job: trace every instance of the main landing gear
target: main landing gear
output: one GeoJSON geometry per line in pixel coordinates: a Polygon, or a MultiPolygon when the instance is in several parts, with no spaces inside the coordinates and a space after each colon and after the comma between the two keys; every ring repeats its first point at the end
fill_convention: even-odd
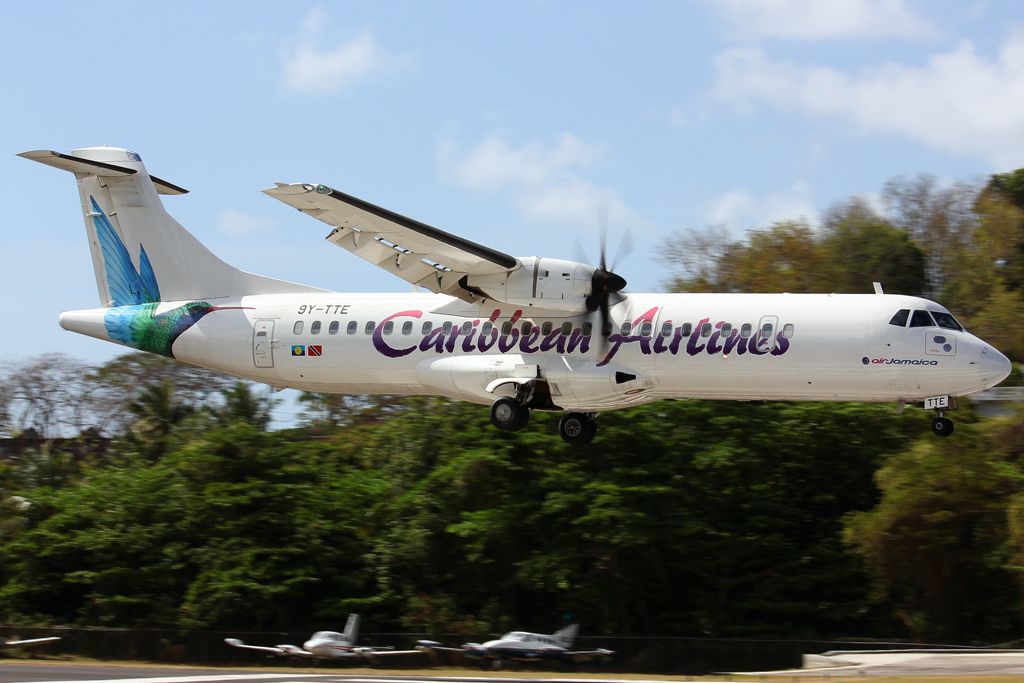
{"type": "Polygon", "coordinates": [[[589,414],[570,412],[560,418],[558,427],[560,435],[564,441],[573,445],[584,445],[593,440],[597,431],[597,426],[593,414],[589,414]]]}
{"type": "MultiPolygon", "coordinates": [[[[528,424],[531,409],[517,398],[509,397],[502,397],[493,402],[490,409],[490,418],[492,425],[499,429],[507,431],[520,431],[528,424]]],[[[568,412],[564,414],[559,421],[558,428],[559,433],[563,440],[573,445],[583,445],[592,441],[596,434],[597,428],[593,413],[568,412]]]]}
{"type": "Polygon", "coordinates": [[[499,429],[509,431],[518,431],[524,428],[529,421],[530,409],[515,398],[503,397],[496,400],[492,405],[490,411],[490,418],[493,425],[499,429]]]}

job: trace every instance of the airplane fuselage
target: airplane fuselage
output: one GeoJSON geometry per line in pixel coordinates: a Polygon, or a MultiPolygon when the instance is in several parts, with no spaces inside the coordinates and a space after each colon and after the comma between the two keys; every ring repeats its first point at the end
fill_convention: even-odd
{"type": "Polygon", "coordinates": [[[921,298],[895,295],[709,294],[631,294],[611,309],[612,331],[604,341],[594,316],[566,314],[491,302],[472,304],[441,294],[306,293],[245,296],[237,299],[166,303],[68,312],[61,316],[62,327],[275,386],[330,393],[437,394],[487,404],[516,386],[502,379],[542,378],[550,388],[550,403],[557,409],[597,412],[667,398],[845,401],[920,401],[930,396],[971,394],[998,383],[1008,372],[1009,362],[985,342],[957,326],[942,306],[921,298]],[[909,326],[914,311],[929,311],[929,323],[909,326]],[[902,326],[890,322],[900,310],[910,311],[902,326]]]}

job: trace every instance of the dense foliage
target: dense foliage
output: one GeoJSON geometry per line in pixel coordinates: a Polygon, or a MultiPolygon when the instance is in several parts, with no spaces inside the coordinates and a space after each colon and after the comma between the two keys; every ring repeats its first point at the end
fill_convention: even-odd
{"type": "MultiPolygon", "coordinates": [[[[474,633],[520,628],[548,631],[572,615],[588,633],[808,637],[875,636],[974,641],[1017,639],[1024,622],[1024,411],[984,420],[963,408],[955,435],[942,441],[926,433],[927,420],[921,411],[852,404],[663,402],[603,416],[599,438],[580,451],[554,436],[554,416],[536,414],[529,430],[514,434],[491,429],[485,408],[441,399],[303,395],[304,419],[287,429],[268,431],[274,400],[254,387],[157,357],[130,353],[97,368],[58,355],[29,359],[0,381],[0,619],[4,622],[284,630],[337,628],[350,610],[362,612],[368,628],[474,633]]],[[[928,178],[895,181],[887,187],[888,215],[854,199],[830,212],[817,232],[801,221],[780,222],[736,242],[713,230],[674,241],[675,287],[682,290],[867,291],[876,278],[893,291],[934,295],[1016,358],[1024,358],[1024,172],[995,176],[986,187],[939,190],[928,178]]]]}

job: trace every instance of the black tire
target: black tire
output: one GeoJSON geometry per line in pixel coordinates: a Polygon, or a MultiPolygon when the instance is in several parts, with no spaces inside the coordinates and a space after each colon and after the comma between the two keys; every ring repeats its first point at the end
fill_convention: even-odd
{"type": "Polygon", "coordinates": [[[514,431],[521,429],[526,423],[529,417],[528,410],[513,398],[503,397],[496,400],[490,408],[490,418],[493,426],[501,430],[514,431]]]}
{"type": "Polygon", "coordinates": [[[560,418],[558,427],[561,438],[568,443],[575,445],[583,445],[590,442],[596,434],[596,423],[586,415],[581,413],[567,413],[560,418]]]}
{"type": "Polygon", "coordinates": [[[938,417],[932,420],[931,427],[932,431],[936,436],[947,437],[953,433],[954,429],[954,424],[951,419],[943,417],[938,417]]]}

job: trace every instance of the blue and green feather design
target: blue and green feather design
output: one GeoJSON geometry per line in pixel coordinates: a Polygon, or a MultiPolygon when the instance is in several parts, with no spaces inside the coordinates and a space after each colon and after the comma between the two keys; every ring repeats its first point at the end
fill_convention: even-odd
{"type": "Polygon", "coordinates": [[[217,308],[205,301],[193,301],[161,313],[156,312],[160,302],[160,292],[154,269],[143,245],[139,243],[139,269],[136,268],[124,243],[94,197],[90,196],[93,221],[103,260],[107,283],[112,306],[104,313],[104,326],[109,337],[113,340],[137,349],[174,358],[172,349],[174,341],[201,318],[217,308]]]}

